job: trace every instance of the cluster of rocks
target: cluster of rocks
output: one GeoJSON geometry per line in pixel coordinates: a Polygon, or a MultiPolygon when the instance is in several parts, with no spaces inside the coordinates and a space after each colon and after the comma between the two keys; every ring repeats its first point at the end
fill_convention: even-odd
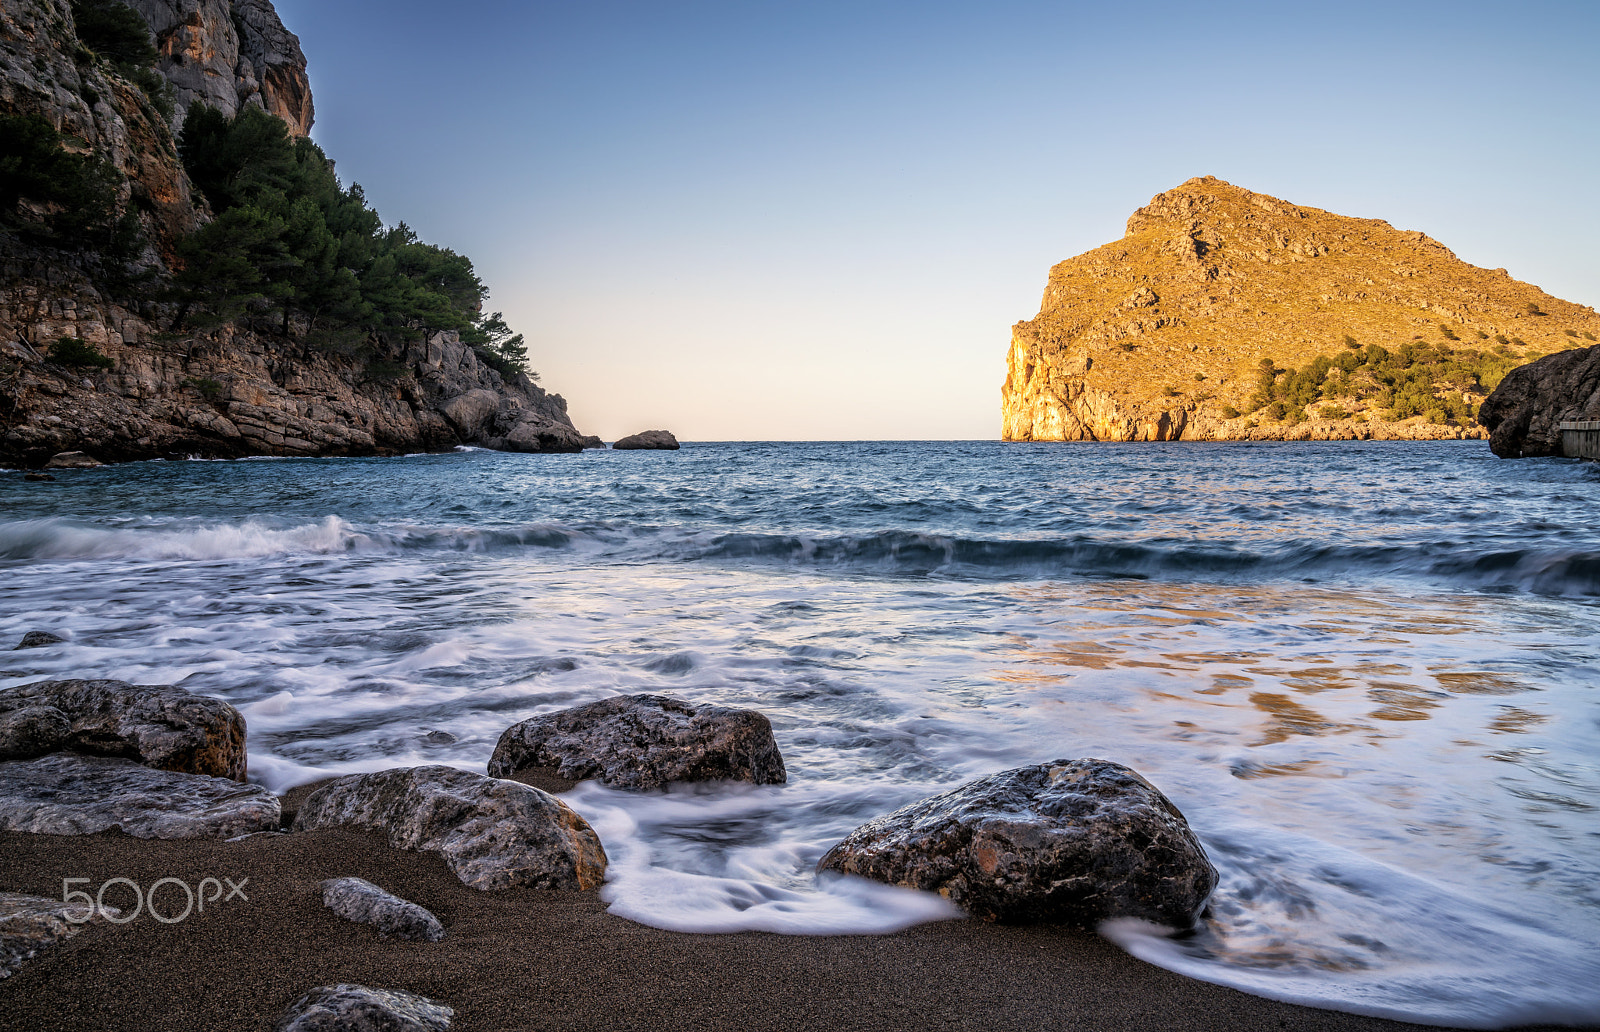
{"type": "MultiPolygon", "coordinates": [[[[758,712],[640,693],[612,698],[522,720],[502,733],[485,775],[441,765],[399,768],[334,778],[306,796],[287,830],[294,834],[341,827],[384,836],[392,848],[438,853],[463,884],[480,890],[597,888],[606,876],[606,852],[594,829],[559,798],[510,778],[527,771],[641,792],[695,780],[782,784],[788,776],[768,718],[758,712]]],[[[1216,883],[1217,874],[1177,807],[1137,773],[1104,759],[1060,759],[996,774],[907,806],[863,825],[823,855],[817,870],[938,893],[976,917],[1007,922],[1057,921],[1088,925],[1113,917],[1133,917],[1183,929],[1194,923],[1216,883]]],[[[245,721],[232,706],[169,686],[139,686],[108,680],[46,681],[0,691],[0,831],[85,835],[113,828],[143,838],[232,838],[282,827],[281,801],[263,788],[245,783],[245,721]]],[[[278,1029],[367,1027],[445,1029],[453,1012],[436,1001],[388,990],[337,984],[306,993],[279,1019],[278,1029]]],[[[425,943],[441,941],[448,931],[434,913],[359,877],[340,877],[321,882],[322,903],[337,917],[371,926],[381,936],[425,943]]],[[[57,901],[0,892],[0,977],[49,944],[81,931],[57,901]]]]}

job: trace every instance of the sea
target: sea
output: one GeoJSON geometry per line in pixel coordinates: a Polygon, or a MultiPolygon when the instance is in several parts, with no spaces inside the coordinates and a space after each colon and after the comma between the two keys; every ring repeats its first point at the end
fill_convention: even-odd
{"type": "Polygon", "coordinates": [[[1183,934],[1122,922],[1100,931],[1136,957],[1186,975],[1280,1000],[1426,1023],[1491,1028],[1534,1022],[1600,1023],[1600,464],[1567,459],[1496,460],[1482,442],[1003,444],[993,442],[699,443],[678,451],[521,455],[472,450],[391,458],[159,461],[59,473],[53,484],[0,475],[0,643],[43,629],[69,639],[57,647],[0,653],[0,689],[46,678],[91,677],[176,685],[231,701],[248,719],[251,779],[277,790],[343,773],[429,763],[482,772],[501,732],[520,719],[616,694],[646,692],[761,710],[770,717],[790,775],[787,785],[714,784],[632,795],[587,782],[563,797],[596,828],[612,861],[603,895],[614,915],[647,925],[700,933],[875,934],[956,917],[939,897],[814,874],[819,856],[861,822],[992,772],[1058,758],[1099,757],[1135,768],[1183,810],[1221,876],[1201,925],[1183,934]]]}

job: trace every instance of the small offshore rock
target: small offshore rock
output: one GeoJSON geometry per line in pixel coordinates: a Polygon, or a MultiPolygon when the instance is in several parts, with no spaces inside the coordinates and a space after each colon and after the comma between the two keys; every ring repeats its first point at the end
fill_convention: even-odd
{"type": "Polygon", "coordinates": [[[274,1027],[274,1032],[447,1032],[454,1014],[453,1009],[442,1003],[408,992],[378,989],[351,984],[315,987],[292,1003],[274,1027]]]}
{"type": "Polygon", "coordinates": [[[303,800],[293,825],[294,832],[343,827],[384,833],[392,848],[439,852],[462,883],[482,891],[518,887],[591,889],[603,882],[607,859],[599,838],[584,819],[554,796],[533,787],[437,765],[344,776],[325,785],[303,800]]]}
{"type": "Polygon", "coordinates": [[[573,780],[597,779],[610,787],[631,790],[657,789],[671,782],[729,780],[763,784],[785,783],[786,771],[767,716],[753,710],[707,705],[695,706],[675,698],[650,693],[611,698],[531,718],[508,728],[500,738],[487,768],[492,777],[505,777],[525,767],[555,767],[562,778],[573,780]]]}
{"type": "Polygon", "coordinates": [[[667,430],[647,430],[618,440],[611,446],[615,450],[677,450],[681,447],[674,435],[667,430]]]}
{"type": "Polygon", "coordinates": [[[580,438],[581,447],[585,450],[598,449],[605,449],[606,446],[603,440],[597,435],[581,435],[580,438]]]}
{"type": "Polygon", "coordinates": [[[225,838],[278,828],[281,813],[278,798],[262,787],[216,777],[157,770],[123,759],[57,753],[36,760],[0,763],[0,830],[55,835],[88,835],[115,828],[130,836],[148,839],[225,838]]]}
{"type": "Polygon", "coordinates": [[[1008,922],[1058,921],[1090,926],[1108,918],[1133,917],[1180,929],[1192,926],[1216,884],[1218,875],[1180,811],[1158,790],[1126,766],[1099,759],[1059,759],[1047,763],[1004,771],[915,803],[863,825],[824,855],[817,868],[941,894],[977,917],[1008,922]]]}
{"type": "Polygon", "coordinates": [[[230,704],[169,685],[135,685],[113,680],[62,680],[37,682],[0,691],[0,761],[26,759],[56,751],[124,757],[157,769],[230,778],[242,782],[246,777],[245,720],[230,704]],[[60,719],[46,718],[46,709],[60,714],[60,719]],[[42,735],[49,728],[56,729],[51,737],[42,735]]]}
{"type": "Polygon", "coordinates": [[[382,934],[409,941],[439,942],[444,936],[444,929],[438,918],[425,908],[387,892],[369,881],[356,877],[343,877],[322,881],[321,888],[324,905],[343,919],[374,926],[382,934]]]}
{"type": "Polygon", "coordinates": [[[81,451],[69,451],[55,454],[45,465],[45,469],[84,469],[100,467],[104,464],[81,451]]]}
{"type": "Polygon", "coordinates": [[[67,640],[52,633],[44,631],[28,631],[22,638],[20,643],[14,647],[13,651],[42,647],[63,642],[67,640]]]}
{"type": "Polygon", "coordinates": [[[24,474],[24,481],[46,482],[49,481],[56,481],[55,477],[47,473],[30,471],[24,474]]]}
{"type": "Polygon", "coordinates": [[[111,907],[103,908],[66,903],[61,900],[10,892],[0,892],[0,981],[16,973],[24,963],[41,951],[78,933],[90,925],[121,918],[121,911],[111,907]]]}
{"type": "Polygon", "coordinates": [[[422,741],[430,745],[444,745],[456,743],[458,740],[456,736],[448,732],[440,730],[435,730],[429,732],[421,737],[422,741]]]}

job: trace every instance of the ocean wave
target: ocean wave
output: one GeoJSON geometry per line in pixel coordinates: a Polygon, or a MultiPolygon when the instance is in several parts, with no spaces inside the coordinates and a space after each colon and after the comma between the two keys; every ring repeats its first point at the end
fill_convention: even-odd
{"type": "Polygon", "coordinates": [[[691,528],[631,527],[600,524],[579,527],[542,523],[495,527],[392,525],[360,526],[333,515],[317,521],[297,524],[256,519],[235,522],[176,520],[137,525],[85,525],[58,518],[0,523],[0,560],[70,560],[111,558],[218,560],[279,555],[440,551],[488,552],[523,549],[576,549],[621,562],[704,562],[805,567],[866,574],[993,579],[1194,579],[1217,582],[1416,580],[1458,589],[1514,591],[1569,597],[1600,597],[1600,550],[1548,548],[1487,548],[1461,544],[1332,545],[1319,542],[1289,542],[1268,552],[1203,541],[1126,541],[1081,535],[1058,538],[980,538],[901,530],[854,534],[721,533],[691,528]]]}

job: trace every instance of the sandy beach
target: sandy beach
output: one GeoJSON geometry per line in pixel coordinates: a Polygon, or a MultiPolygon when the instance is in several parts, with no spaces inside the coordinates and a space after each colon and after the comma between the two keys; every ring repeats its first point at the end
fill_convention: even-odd
{"type": "MultiPolygon", "coordinates": [[[[412,991],[450,1004],[461,1032],[573,1029],[990,1029],[1154,1030],[1277,1029],[1373,1032],[1421,1026],[1282,1004],[1180,976],[1138,961],[1092,933],[1067,928],[998,926],[970,920],[930,924],[882,936],[693,935],[663,931],[607,915],[597,892],[521,890],[483,893],[463,886],[436,854],[395,851],[373,835],[326,831],[252,837],[238,842],[139,840],[115,832],[77,838],[0,832],[0,889],[60,897],[62,878],[90,878],[91,888],[121,876],[147,888],[159,879],[231,879],[248,898],[223,901],[170,925],[144,914],[122,926],[96,926],[41,954],[0,985],[0,1027],[11,1031],[268,1029],[288,1004],[312,986],[344,982],[412,991]],[[320,880],[357,875],[430,909],[444,922],[448,936],[437,944],[385,941],[371,928],[342,920],[321,906],[320,880]]],[[[533,774],[527,780],[558,790],[565,784],[533,774]]],[[[284,798],[289,813],[307,792],[303,789],[284,798]]]]}

